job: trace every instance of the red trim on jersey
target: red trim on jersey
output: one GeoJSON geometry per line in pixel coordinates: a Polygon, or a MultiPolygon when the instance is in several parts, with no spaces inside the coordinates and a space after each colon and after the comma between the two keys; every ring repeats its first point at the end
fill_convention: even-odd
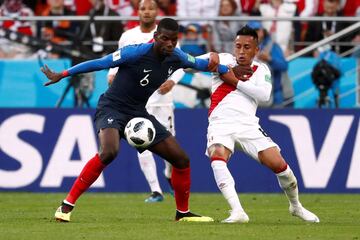
{"type": "Polygon", "coordinates": [[[236,87],[226,83],[222,83],[214,92],[211,96],[211,104],[209,109],[208,116],[210,116],[212,112],[215,108],[223,99],[226,96],[231,92],[237,89],[236,88],[236,87]]]}
{"type": "MultiPolygon", "coordinates": [[[[219,103],[230,93],[235,90],[236,90],[236,86],[232,86],[226,83],[222,83],[215,91],[211,96],[211,104],[209,109],[208,116],[210,116],[212,112],[219,103]]],[[[257,65],[253,65],[252,69],[254,73],[258,68],[258,66],[257,65]]],[[[250,75],[249,79],[251,77],[250,75]]]]}
{"type": "Polygon", "coordinates": [[[216,161],[225,161],[223,162],[227,163],[227,160],[221,157],[215,157],[217,156],[213,157],[210,158],[211,162],[216,161]]]}
{"type": "Polygon", "coordinates": [[[149,43],[153,43],[154,42],[154,38],[152,38],[152,39],[147,42],[149,43]]]}
{"type": "Polygon", "coordinates": [[[253,65],[252,67],[253,73],[258,69],[258,65],[253,65]]]}

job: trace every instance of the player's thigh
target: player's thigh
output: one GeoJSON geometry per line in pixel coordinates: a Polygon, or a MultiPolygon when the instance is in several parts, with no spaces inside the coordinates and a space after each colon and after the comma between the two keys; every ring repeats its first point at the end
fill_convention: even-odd
{"type": "Polygon", "coordinates": [[[174,120],[174,115],[173,106],[153,106],[149,105],[151,106],[147,106],[147,110],[149,114],[153,115],[172,135],[175,135],[174,120]]]}
{"type": "Polygon", "coordinates": [[[116,150],[116,152],[119,148],[119,143],[120,137],[119,130],[115,128],[103,128],[105,129],[101,129],[98,135],[99,137],[99,141],[100,149],[103,150],[107,150],[112,149],[113,151],[116,150]]]}
{"type": "Polygon", "coordinates": [[[272,141],[272,140],[264,131],[259,125],[253,125],[255,126],[250,126],[243,129],[242,129],[235,134],[236,144],[236,148],[242,151],[260,163],[262,163],[261,159],[259,157],[259,153],[267,149],[275,147],[279,151],[280,149],[276,143],[272,141]]]}
{"type": "Polygon", "coordinates": [[[100,147],[99,151],[100,157],[105,163],[111,162],[116,156],[119,150],[119,141],[122,136],[126,123],[131,119],[131,116],[126,115],[119,112],[113,109],[109,108],[101,108],[97,110],[95,116],[95,124],[99,139],[99,143],[100,147]]]}
{"type": "Polygon", "coordinates": [[[100,130],[98,135],[99,139],[99,146],[100,144],[99,150],[99,154],[100,158],[104,164],[108,164],[115,159],[119,150],[119,143],[120,137],[119,130],[115,128],[104,128],[100,130]]]}
{"type": "Polygon", "coordinates": [[[114,109],[107,107],[105,108],[99,108],[96,110],[95,117],[95,125],[97,133],[99,134],[101,129],[113,128],[118,130],[120,137],[124,137],[124,130],[127,123],[130,119],[134,117],[134,116],[120,112],[114,109]]]}
{"type": "Polygon", "coordinates": [[[174,166],[174,167],[179,168],[185,168],[189,166],[189,159],[187,155],[180,145],[178,143],[176,139],[171,135],[168,136],[168,137],[149,147],[149,150],[158,155],[162,158],[166,160],[174,166]]]}
{"type": "Polygon", "coordinates": [[[235,142],[233,136],[234,132],[232,131],[232,127],[226,124],[209,124],[207,135],[207,148],[206,155],[211,158],[219,157],[228,160],[234,150],[235,142]]]}

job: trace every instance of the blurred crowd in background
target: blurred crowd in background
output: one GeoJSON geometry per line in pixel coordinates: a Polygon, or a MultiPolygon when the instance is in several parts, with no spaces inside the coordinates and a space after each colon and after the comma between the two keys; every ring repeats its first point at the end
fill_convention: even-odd
{"type": "MultiPolygon", "coordinates": [[[[97,16],[138,16],[139,0],[6,0],[2,0],[0,8],[0,16],[9,16],[15,19],[0,21],[1,27],[13,31],[57,44],[80,47],[82,53],[87,53],[94,57],[110,53],[116,49],[117,42],[123,32],[138,25],[138,21],[70,21],[66,20],[56,21],[22,21],[16,20],[16,16],[75,16],[88,15],[92,17],[97,16]]],[[[211,51],[218,52],[232,52],[233,41],[239,28],[246,23],[258,31],[260,43],[260,51],[258,59],[267,63],[273,72],[274,89],[273,100],[274,105],[280,104],[293,96],[290,84],[286,83],[288,64],[286,57],[313,43],[330,36],[349,26],[355,22],[319,21],[262,21],[196,21],[180,21],[181,27],[179,42],[182,49],[190,54],[197,56],[211,51]]],[[[299,17],[323,16],[327,17],[346,16],[360,16],[360,0],[157,0],[159,11],[159,16],[200,17],[206,18],[221,16],[228,16],[299,17]]],[[[334,56],[359,56],[360,35],[358,30],[335,40],[331,44],[312,52],[308,56],[332,59],[329,64],[341,71],[334,63],[334,56]]],[[[0,58],[31,58],[40,51],[24,44],[0,37],[0,58]]],[[[43,51],[47,58],[69,57],[60,52],[43,51]]],[[[72,59],[76,62],[82,59],[72,59]]]]}

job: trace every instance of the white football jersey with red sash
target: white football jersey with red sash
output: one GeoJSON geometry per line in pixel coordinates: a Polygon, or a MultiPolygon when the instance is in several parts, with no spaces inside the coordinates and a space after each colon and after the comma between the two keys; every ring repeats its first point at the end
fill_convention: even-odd
{"type": "MultiPolygon", "coordinates": [[[[253,73],[246,82],[239,82],[237,87],[232,86],[223,82],[218,75],[214,75],[212,81],[212,86],[211,105],[209,109],[209,123],[207,135],[207,149],[215,144],[220,144],[224,146],[232,152],[236,149],[243,151],[254,159],[258,161],[258,152],[271,147],[276,147],[280,150],[279,146],[271,140],[271,139],[261,127],[256,113],[259,101],[266,101],[270,99],[272,87],[271,82],[271,74],[269,69],[264,63],[257,61],[252,62],[253,73]]],[[[236,59],[232,54],[223,53],[219,55],[221,64],[227,65],[233,67],[237,65],[236,59]]]]}
{"type": "MultiPolygon", "coordinates": [[[[264,63],[257,61],[253,61],[252,66],[254,72],[246,83],[247,87],[251,90],[248,92],[225,83],[220,79],[218,75],[214,75],[212,80],[211,99],[211,104],[209,110],[209,121],[234,122],[248,123],[249,124],[253,123],[258,124],[258,119],[256,116],[256,112],[258,103],[262,97],[258,95],[266,93],[270,95],[271,91],[271,74],[269,68],[264,63]],[[255,91],[259,89],[262,91],[255,91]]],[[[232,54],[224,53],[219,54],[220,60],[220,64],[228,65],[232,67],[237,65],[236,59],[232,54]]]]}

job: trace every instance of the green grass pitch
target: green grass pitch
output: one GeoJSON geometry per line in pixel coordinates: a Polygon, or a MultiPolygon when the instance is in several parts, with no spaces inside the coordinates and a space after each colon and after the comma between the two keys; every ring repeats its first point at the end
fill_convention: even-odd
{"type": "Polygon", "coordinates": [[[216,221],[212,223],[183,223],[174,221],[175,207],[173,198],[169,195],[165,195],[165,201],[161,203],[143,203],[147,194],[107,193],[88,193],[80,198],[74,211],[71,223],[60,223],[53,220],[53,215],[60,202],[66,194],[45,193],[11,193],[1,192],[0,197],[0,239],[6,240],[11,239],[48,239],[52,240],[59,239],[83,239],[87,240],[92,239],[100,240],[105,239],[169,239],[173,240],[182,239],[187,240],[194,239],[198,240],[261,239],[279,240],[284,239],[341,239],[360,240],[360,194],[304,194],[300,196],[304,206],[313,211],[320,217],[321,222],[317,224],[306,223],[288,214],[288,206],[284,194],[240,194],[242,203],[250,218],[250,222],[246,224],[223,224],[219,222],[228,216],[228,208],[226,202],[220,194],[208,194],[192,193],[191,198],[191,208],[193,212],[213,217],[216,221]]]}

